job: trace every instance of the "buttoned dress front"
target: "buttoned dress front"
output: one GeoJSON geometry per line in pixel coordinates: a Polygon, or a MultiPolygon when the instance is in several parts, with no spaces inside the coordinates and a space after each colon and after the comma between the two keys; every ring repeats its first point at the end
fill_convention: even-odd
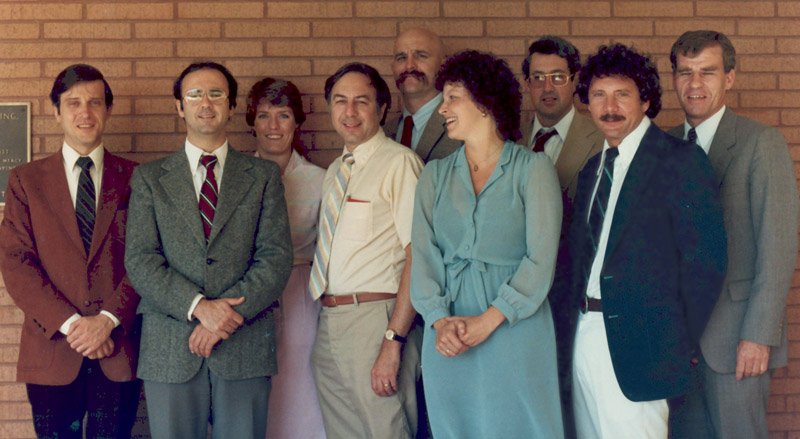
{"type": "Polygon", "coordinates": [[[552,282],[561,220],[561,202],[559,186],[554,167],[545,154],[528,152],[520,146],[507,141],[493,173],[480,193],[475,196],[464,148],[446,158],[429,163],[421,175],[416,194],[412,239],[413,259],[411,294],[413,305],[425,320],[422,363],[426,399],[434,438],[563,438],[553,323],[547,296],[552,282]],[[436,333],[432,325],[439,319],[450,316],[477,316],[490,306],[497,308],[507,319],[482,343],[455,357],[447,358],[435,350],[436,333]]]}

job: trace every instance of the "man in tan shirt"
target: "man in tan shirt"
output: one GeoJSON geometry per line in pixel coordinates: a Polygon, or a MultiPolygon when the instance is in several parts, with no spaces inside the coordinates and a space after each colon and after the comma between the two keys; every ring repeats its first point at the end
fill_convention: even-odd
{"type": "Polygon", "coordinates": [[[422,162],[414,152],[386,137],[379,124],[390,104],[391,96],[387,84],[373,67],[353,62],[342,67],[326,81],[325,92],[334,128],[344,140],[343,154],[330,165],[324,181],[319,235],[310,287],[312,295],[320,298],[323,305],[312,360],[326,431],[328,438],[377,437],[414,437],[417,425],[415,382],[419,374],[419,331],[411,332],[415,312],[410,304],[409,287],[411,260],[410,240],[414,193],[422,162]]]}

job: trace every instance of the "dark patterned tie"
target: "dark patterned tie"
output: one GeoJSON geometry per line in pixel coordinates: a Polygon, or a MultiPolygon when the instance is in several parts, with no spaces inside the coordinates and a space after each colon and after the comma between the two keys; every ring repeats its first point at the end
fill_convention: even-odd
{"type": "Polygon", "coordinates": [[[90,174],[90,169],[93,165],[93,160],[89,157],[78,157],[77,164],[81,169],[81,173],[79,177],[76,198],[76,203],[75,207],[77,223],[82,241],[87,255],[88,255],[91,245],[96,209],[96,192],[94,184],[90,174]]]}
{"type": "Polygon", "coordinates": [[[552,137],[557,133],[555,129],[548,130],[543,128],[538,131],[534,137],[534,141],[533,152],[544,152],[544,146],[549,140],[552,137]]]}
{"type": "Polygon", "coordinates": [[[687,135],[687,140],[692,143],[700,145],[697,141],[698,137],[695,128],[690,128],[687,135]]]}
{"type": "Polygon", "coordinates": [[[594,253],[596,255],[599,243],[600,233],[601,232],[608,203],[613,180],[614,162],[619,153],[618,148],[608,148],[605,153],[605,160],[592,207],[588,220],[588,226],[593,247],[594,253]]]}
{"type": "Polygon", "coordinates": [[[413,117],[409,115],[403,118],[403,132],[401,137],[401,141],[400,143],[408,147],[411,147],[413,126],[414,127],[413,117]]]}
{"type": "Polygon", "coordinates": [[[205,237],[207,242],[210,235],[214,218],[216,206],[218,199],[218,187],[214,172],[214,167],[217,162],[217,157],[212,155],[205,155],[201,157],[200,162],[206,169],[206,177],[200,190],[199,207],[205,237]]]}

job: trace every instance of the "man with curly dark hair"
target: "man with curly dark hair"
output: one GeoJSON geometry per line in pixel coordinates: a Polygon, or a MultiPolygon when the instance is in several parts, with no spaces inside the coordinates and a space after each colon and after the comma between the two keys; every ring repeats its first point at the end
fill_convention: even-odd
{"type": "Polygon", "coordinates": [[[591,159],[580,174],[575,204],[575,214],[569,233],[571,259],[570,272],[572,316],[576,325],[572,363],[576,428],[580,438],[607,437],[666,437],[669,411],[667,399],[687,392],[692,364],[696,362],[699,340],[720,291],[726,260],[723,220],[713,171],[706,155],[695,145],[668,135],[651,122],[661,108],[661,91],[656,65],[648,58],[621,44],[600,47],[581,69],[577,91],[582,102],[588,104],[591,116],[605,136],[604,151],[591,159]]]}

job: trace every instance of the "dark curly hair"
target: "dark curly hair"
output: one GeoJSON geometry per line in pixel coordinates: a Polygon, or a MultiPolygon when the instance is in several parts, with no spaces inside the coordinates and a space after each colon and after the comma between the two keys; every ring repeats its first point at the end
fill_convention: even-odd
{"type": "Polygon", "coordinates": [[[440,92],[446,83],[459,84],[464,86],[481,109],[492,114],[501,136],[504,140],[515,140],[521,138],[520,127],[520,112],[522,97],[520,90],[520,84],[506,62],[492,54],[471,50],[465,50],[451,56],[443,63],[436,77],[436,87],[440,92]]]}
{"type": "Polygon", "coordinates": [[[538,53],[544,55],[549,55],[553,54],[567,61],[569,71],[571,76],[578,72],[580,68],[580,51],[570,42],[557,36],[549,35],[545,35],[535,41],[529,46],[527,55],[522,64],[522,71],[526,80],[530,77],[530,68],[531,58],[533,54],[538,53]]]}
{"type": "Polygon", "coordinates": [[[303,156],[307,158],[308,153],[307,149],[302,143],[299,136],[299,127],[305,122],[306,118],[303,108],[301,94],[296,86],[290,81],[268,77],[266,77],[254,84],[250,90],[247,97],[247,109],[245,117],[247,124],[252,127],[254,125],[259,105],[263,103],[268,103],[274,106],[285,106],[290,109],[297,125],[292,142],[292,147],[303,156]]]}
{"type": "Polygon", "coordinates": [[[651,118],[655,118],[660,111],[662,90],[656,64],[646,56],[639,53],[634,49],[618,43],[610,46],[601,45],[595,55],[590,56],[580,71],[576,91],[582,103],[589,104],[589,90],[593,79],[616,76],[629,78],[635,82],[642,102],[649,102],[649,107],[645,114],[651,118]]]}

